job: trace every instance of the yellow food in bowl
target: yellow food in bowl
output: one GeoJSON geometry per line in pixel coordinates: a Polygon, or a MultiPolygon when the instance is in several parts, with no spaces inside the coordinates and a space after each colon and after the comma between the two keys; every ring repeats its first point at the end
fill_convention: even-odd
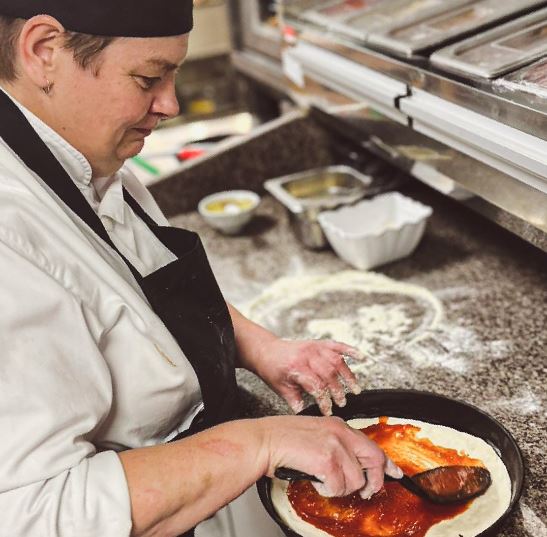
{"type": "Polygon", "coordinates": [[[207,204],[205,207],[206,210],[212,213],[221,213],[226,212],[230,213],[246,211],[252,208],[254,204],[254,200],[250,199],[246,199],[226,198],[227,199],[213,201],[207,204]]]}

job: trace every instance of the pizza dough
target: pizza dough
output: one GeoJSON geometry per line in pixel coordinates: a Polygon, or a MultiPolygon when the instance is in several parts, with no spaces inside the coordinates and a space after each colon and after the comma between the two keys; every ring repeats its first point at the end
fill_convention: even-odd
{"type": "MultiPolygon", "coordinates": [[[[491,473],[492,483],[488,490],[481,496],[474,499],[466,511],[452,519],[445,520],[431,527],[425,537],[444,537],[449,536],[474,537],[492,525],[505,511],[510,504],[511,494],[511,481],[505,465],[490,445],[480,438],[447,427],[414,420],[395,418],[389,418],[388,424],[411,424],[420,427],[419,438],[427,438],[437,445],[463,451],[471,457],[480,459],[491,473]]],[[[327,533],[300,519],[290,504],[286,491],[289,483],[274,478],[272,486],[271,495],[274,507],[281,518],[289,527],[304,537],[331,537],[327,533]]],[[[378,418],[348,420],[348,424],[355,428],[361,429],[378,422],[378,418]]]]}

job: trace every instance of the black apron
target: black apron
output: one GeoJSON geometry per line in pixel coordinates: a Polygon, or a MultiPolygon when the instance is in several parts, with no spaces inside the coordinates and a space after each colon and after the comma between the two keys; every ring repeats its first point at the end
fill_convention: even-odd
{"type": "MultiPolygon", "coordinates": [[[[124,189],[124,199],[164,245],[177,256],[177,260],[142,278],[135,268],[125,259],[112,242],[101,221],[73,181],[32,127],[18,108],[4,92],[0,90],[0,135],[25,164],[41,178],[65,204],[99,236],[117,252],[131,271],[153,309],[171,333],[195,370],[200,386],[205,409],[195,417],[189,429],[175,438],[176,440],[232,418],[236,415],[238,395],[235,376],[235,343],[233,327],[228,309],[211,269],[201,242],[197,234],[181,229],[157,225],[124,189]]],[[[194,535],[192,530],[184,535],[194,535]]]]}

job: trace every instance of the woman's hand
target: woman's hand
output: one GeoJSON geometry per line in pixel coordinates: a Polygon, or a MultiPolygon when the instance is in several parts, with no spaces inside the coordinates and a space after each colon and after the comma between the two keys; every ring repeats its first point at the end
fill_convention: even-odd
{"type": "Polygon", "coordinates": [[[238,366],[246,368],[259,376],[279,395],[284,398],[296,414],[304,408],[302,393],[309,393],[315,398],[323,415],[332,415],[332,400],[339,406],[344,406],[346,402],[345,394],[347,390],[355,394],[362,392],[356,378],[345,362],[344,355],[359,360],[364,358],[358,350],[346,344],[325,340],[311,340],[301,341],[280,339],[272,333],[243,316],[237,309],[228,304],[234,327],[239,359],[238,366]]]}
{"type": "Polygon", "coordinates": [[[367,499],[380,490],[383,484],[385,473],[395,478],[402,478],[403,472],[384,453],[381,449],[362,432],[348,426],[342,419],[333,417],[278,416],[259,419],[264,424],[269,448],[267,474],[272,477],[277,467],[286,467],[302,471],[315,476],[320,479],[322,483],[311,482],[322,496],[345,496],[359,490],[362,498],[367,499]]]}
{"type": "Polygon", "coordinates": [[[180,535],[237,497],[263,475],[273,476],[276,469],[281,466],[305,472],[319,478],[323,482],[314,484],[319,493],[325,496],[343,496],[358,491],[363,498],[369,498],[383,486],[384,472],[398,479],[403,473],[385,455],[381,449],[361,432],[351,428],[340,418],[297,416],[275,416],[258,419],[236,420],[216,426],[174,442],[147,447],[124,450],[119,456],[127,480],[131,504],[132,522],[132,536],[180,535]]]}
{"type": "Polygon", "coordinates": [[[274,338],[261,348],[260,358],[255,365],[257,374],[279,395],[284,398],[295,413],[300,412],[304,406],[302,392],[312,394],[322,413],[327,416],[332,414],[332,400],[340,407],[346,404],[346,390],[356,394],[361,392],[360,386],[344,360],[344,356],[362,359],[359,351],[345,344],[332,341],[321,340],[294,341],[274,338]]]}

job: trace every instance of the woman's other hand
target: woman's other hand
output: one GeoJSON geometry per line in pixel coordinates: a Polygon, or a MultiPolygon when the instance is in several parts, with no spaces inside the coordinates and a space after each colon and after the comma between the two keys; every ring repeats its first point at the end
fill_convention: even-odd
{"type": "Polygon", "coordinates": [[[314,397],[322,414],[328,416],[332,414],[332,402],[343,407],[346,403],[346,390],[357,395],[361,390],[356,378],[345,362],[344,355],[357,359],[363,359],[359,351],[345,344],[326,340],[315,340],[297,341],[275,338],[262,347],[260,361],[257,365],[257,372],[261,377],[275,392],[286,400],[293,412],[297,413],[304,409],[303,393],[308,393],[314,397]]]}
{"type": "Polygon", "coordinates": [[[383,484],[385,473],[395,478],[402,478],[403,472],[385,454],[381,449],[362,432],[348,426],[342,419],[332,417],[278,416],[260,419],[266,426],[267,444],[269,451],[267,474],[272,477],[277,467],[286,467],[302,471],[320,478],[321,483],[311,482],[320,494],[327,497],[345,496],[358,490],[362,498],[367,499],[380,490],[383,484]]]}
{"type": "Polygon", "coordinates": [[[348,356],[357,360],[365,359],[358,350],[346,344],[327,340],[306,340],[302,341],[281,339],[262,327],[246,318],[234,306],[228,305],[233,322],[239,359],[238,366],[246,368],[259,376],[279,395],[284,398],[296,414],[304,408],[302,393],[309,393],[314,397],[323,415],[332,415],[332,400],[339,406],[344,406],[346,402],[346,391],[356,394],[360,393],[361,389],[354,374],[350,370],[345,361],[344,356],[348,356]]]}

